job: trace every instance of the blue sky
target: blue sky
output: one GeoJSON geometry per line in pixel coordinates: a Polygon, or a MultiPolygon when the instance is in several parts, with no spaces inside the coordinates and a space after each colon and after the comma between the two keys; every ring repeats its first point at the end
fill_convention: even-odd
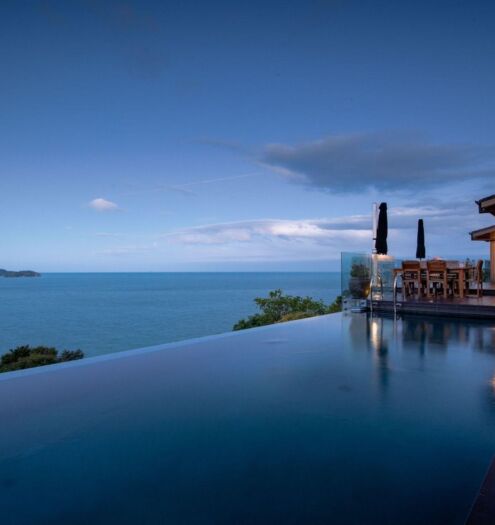
{"type": "Polygon", "coordinates": [[[289,270],[336,270],[341,251],[370,250],[370,213],[372,201],[388,201],[391,255],[414,256],[417,218],[424,218],[428,256],[488,256],[488,245],[471,243],[467,231],[492,224],[490,217],[477,215],[474,199],[495,193],[495,9],[490,2],[358,2],[322,0],[298,2],[256,2],[8,1],[0,2],[0,57],[2,68],[0,107],[0,156],[2,233],[0,267],[37,269],[46,271],[289,270]]]}

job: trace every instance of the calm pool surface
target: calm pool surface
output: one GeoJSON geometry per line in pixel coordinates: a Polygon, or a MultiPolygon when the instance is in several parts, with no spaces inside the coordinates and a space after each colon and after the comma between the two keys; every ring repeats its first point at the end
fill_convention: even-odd
{"type": "Polygon", "coordinates": [[[87,524],[222,523],[463,524],[495,450],[495,324],[413,318],[401,321],[336,314],[329,316],[92,359],[60,366],[0,376],[0,503],[2,524],[87,524]]]}

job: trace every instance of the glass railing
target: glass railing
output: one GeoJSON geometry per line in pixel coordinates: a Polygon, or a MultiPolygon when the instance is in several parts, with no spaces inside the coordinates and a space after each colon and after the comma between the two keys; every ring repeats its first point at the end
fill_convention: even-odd
{"type": "MultiPolygon", "coordinates": [[[[351,252],[341,252],[341,289],[344,311],[367,306],[367,300],[378,301],[394,301],[394,268],[401,268],[402,260],[391,256],[351,252]]],[[[490,261],[485,259],[483,267],[483,282],[490,282],[490,261]]],[[[459,259],[458,263],[474,266],[478,260],[459,259]]],[[[399,275],[397,282],[398,289],[403,285],[399,275]]]]}
{"type": "Polygon", "coordinates": [[[343,309],[348,310],[365,304],[370,292],[370,287],[372,271],[372,261],[371,254],[350,252],[341,252],[341,289],[343,309]]]}
{"type": "Polygon", "coordinates": [[[375,255],[377,254],[371,256],[372,264],[372,284],[370,294],[372,300],[393,300],[394,288],[394,269],[399,262],[394,257],[387,255],[375,255]]]}

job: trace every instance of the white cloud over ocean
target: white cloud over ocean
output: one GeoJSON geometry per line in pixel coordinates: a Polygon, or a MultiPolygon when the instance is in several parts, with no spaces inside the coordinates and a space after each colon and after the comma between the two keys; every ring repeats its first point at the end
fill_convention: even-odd
{"type": "Polygon", "coordinates": [[[89,207],[99,212],[103,212],[116,211],[120,209],[116,203],[106,199],[99,197],[101,198],[96,198],[90,201],[88,204],[89,207]]]}

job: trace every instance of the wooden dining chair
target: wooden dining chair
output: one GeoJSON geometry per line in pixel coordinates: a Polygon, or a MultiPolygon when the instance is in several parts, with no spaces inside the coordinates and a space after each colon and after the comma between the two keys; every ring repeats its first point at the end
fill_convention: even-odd
{"type": "Polygon", "coordinates": [[[412,260],[402,261],[402,291],[403,299],[405,300],[407,296],[414,296],[417,290],[418,299],[421,294],[422,290],[421,273],[420,262],[412,260]]]}
{"type": "Polygon", "coordinates": [[[483,260],[479,259],[476,264],[467,271],[466,276],[466,292],[468,295],[471,288],[472,283],[476,288],[477,297],[481,297],[483,294],[483,260]]]}
{"type": "Polygon", "coordinates": [[[431,287],[432,285],[436,297],[440,288],[442,289],[444,298],[447,298],[448,289],[447,270],[447,266],[445,261],[439,260],[433,260],[427,261],[426,284],[426,288],[427,296],[431,298],[431,287]]]}
{"type": "Polygon", "coordinates": [[[455,260],[446,261],[447,269],[447,274],[448,292],[452,292],[452,296],[460,296],[461,292],[461,287],[465,287],[465,281],[462,280],[459,271],[454,271],[459,269],[460,265],[459,261],[455,260]]]}

